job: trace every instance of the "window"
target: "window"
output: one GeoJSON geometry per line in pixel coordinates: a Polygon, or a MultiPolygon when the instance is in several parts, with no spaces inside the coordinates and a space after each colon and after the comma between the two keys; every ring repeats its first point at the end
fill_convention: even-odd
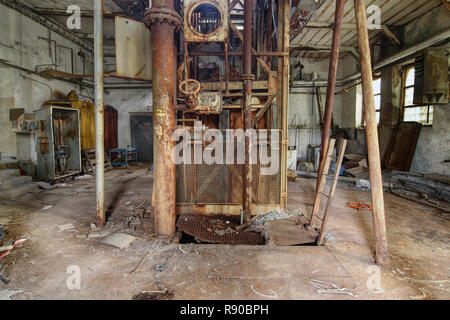
{"type": "MultiPolygon", "coordinates": [[[[375,106],[377,125],[380,121],[381,107],[381,78],[377,78],[379,79],[373,80],[373,90],[374,94],[375,106]]],[[[362,111],[361,118],[361,122],[362,126],[365,126],[366,124],[364,116],[364,114],[362,111]]]]}
{"type": "Polygon", "coordinates": [[[375,103],[376,117],[377,123],[378,125],[380,121],[381,103],[381,78],[379,78],[373,81],[374,99],[375,97],[375,103]]]}
{"type": "Polygon", "coordinates": [[[407,67],[404,72],[405,77],[404,78],[403,104],[403,121],[412,121],[419,122],[426,125],[431,125],[433,121],[433,106],[429,105],[415,105],[413,101],[414,99],[415,67],[407,67]]]}

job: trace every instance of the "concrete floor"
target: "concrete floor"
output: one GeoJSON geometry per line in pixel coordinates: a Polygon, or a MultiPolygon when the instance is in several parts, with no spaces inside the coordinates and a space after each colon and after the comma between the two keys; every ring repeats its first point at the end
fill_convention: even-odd
{"type": "MultiPolygon", "coordinates": [[[[27,195],[13,201],[0,203],[0,220],[9,231],[8,237],[14,239],[29,238],[25,243],[0,260],[0,270],[5,269],[3,274],[9,281],[8,285],[0,284],[0,296],[9,290],[18,292],[10,299],[129,299],[143,291],[157,291],[164,287],[173,292],[173,299],[450,299],[450,221],[440,216],[437,210],[386,194],[385,199],[390,258],[390,265],[380,270],[380,286],[377,285],[377,270],[374,266],[372,225],[370,211],[360,211],[345,206],[347,202],[360,201],[370,203],[370,194],[342,189],[336,191],[329,224],[329,239],[325,247],[306,246],[298,247],[202,245],[194,244],[176,244],[144,230],[152,230],[152,218],[130,220],[136,231],[126,225],[134,207],[139,206],[145,200],[150,204],[153,179],[146,167],[141,166],[128,169],[116,169],[106,174],[106,193],[109,216],[107,231],[122,231],[138,237],[128,248],[120,249],[101,243],[101,238],[86,238],[91,223],[95,223],[95,179],[78,180],[50,190],[27,195]],[[70,290],[66,283],[71,274],[66,272],[70,266],[78,266],[80,270],[81,288],[70,290]],[[57,226],[72,223],[76,230],[60,231],[57,226]]],[[[289,183],[289,207],[305,206],[310,208],[313,202],[314,179],[299,179],[294,183],[289,183]]]]}

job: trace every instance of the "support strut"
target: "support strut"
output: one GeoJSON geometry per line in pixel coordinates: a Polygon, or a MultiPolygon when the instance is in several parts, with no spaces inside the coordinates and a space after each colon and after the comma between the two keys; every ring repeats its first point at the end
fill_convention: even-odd
{"type": "Polygon", "coordinates": [[[153,98],[154,144],[154,171],[153,204],[155,216],[155,232],[165,235],[174,235],[176,228],[176,191],[175,164],[172,158],[174,143],[170,138],[175,127],[176,68],[176,57],[174,33],[176,28],[180,25],[181,19],[174,9],[174,0],[154,0],[152,3],[153,7],[146,12],[145,22],[150,29],[152,49],[152,76],[153,98]]]}

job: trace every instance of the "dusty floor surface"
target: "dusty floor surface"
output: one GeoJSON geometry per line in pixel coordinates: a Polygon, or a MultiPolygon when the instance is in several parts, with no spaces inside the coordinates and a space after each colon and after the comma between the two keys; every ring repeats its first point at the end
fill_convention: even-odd
{"type": "MultiPolygon", "coordinates": [[[[142,204],[151,210],[152,173],[143,166],[126,169],[116,169],[106,174],[106,196],[109,219],[106,230],[110,232],[119,231],[138,237],[129,247],[122,249],[101,243],[101,238],[86,238],[91,223],[95,223],[95,179],[78,180],[49,190],[27,195],[13,201],[0,203],[0,219],[9,232],[7,238],[14,240],[28,238],[26,242],[0,260],[0,271],[10,282],[6,285],[0,281],[0,292],[19,291],[10,299],[131,299],[140,292],[168,290],[173,293],[172,299],[450,299],[450,221],[440,216],[437,210],[386,194],[385,199],[390,259],[390,265],[380,270],[374,267],[372,223],[370,211],[357,211],[346,206],[347,202],[361,201],[370,204],[370,194],[342,189],[336,191],[329,224],[328,240],[325,247],[305,246],[299,247],[202,245],[198,244],[176,244],[145,231],[153,228],[151,215],[143,219],[138,217],[140,209],[132,210],[142,204]],[[76,229],[61,231],[57,226],[71,223],[76,229]],[[76,288],[75,274],[80,271],[80,289],[76,288]]],[[[313,202],[314,179],[300,179],[289,185],[289,206],[311,206],[313,202]]]]}

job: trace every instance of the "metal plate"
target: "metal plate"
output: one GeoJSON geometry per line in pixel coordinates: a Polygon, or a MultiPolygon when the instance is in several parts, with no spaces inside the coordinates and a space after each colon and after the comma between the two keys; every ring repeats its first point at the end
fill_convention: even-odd
{"type": "Polygon", "coordinates": [[[181,231],[193,236],[196,240],[200,242],[221,244],[242,245],[264,245],[264,240],[261,234],[255,232],[239,231],[231,231],[223,235],[219,235],[216,231],[220,232],[224,230],[231,229],[239,224],[240,216],[234,216],[216,215],[212,216],[190,215],[181,215],[177,221],[177,228],[181,231]]]}
{"type": "Polygon", "coordinates": [[[116,52],[116,74],[120,77],[143,80],[152,80],[152,62],[151,39],[150,32],[143,23],[137,21],[117,16],[115,17],[116,43],[115,41],[116,52]]]}
{"type": "Polygon", "coordinates": [[[318,233],[315,231],[310,231],[306,230],[303,226],[304,224],[308,223],[308,219],[304,216],[300,216],[300,217],[270,221],[265,222],[266,227],[267,226],[270,239],[276,246],[290,246],[315,243],[318,233]]]}

